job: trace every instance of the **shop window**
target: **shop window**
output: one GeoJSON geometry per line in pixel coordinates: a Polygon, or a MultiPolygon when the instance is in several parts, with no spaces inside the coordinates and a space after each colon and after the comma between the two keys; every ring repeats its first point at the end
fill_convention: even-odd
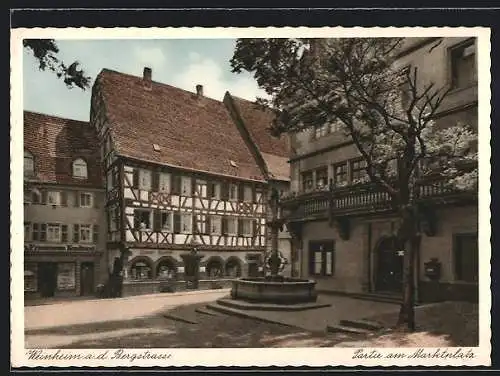
{"type": "Polygon", "coordinates": [[[206,269],[207,277],[212,278],[219,278],[223,277],[223,268],[222,264],[219,260],[215,259],[211,259],[213,260],[209,260],[206,266],[206,269]]]}
{"type": "Polygon", "coordinates": [[[34,263],[25,263],[24,268],[24,291],[29,292],[36,292],[37,290],[37,265],[34,263]]]}
{"type": "Polygon", "coordinates": [[[225,269],[226,272],[226,276],[230,277],[235,278],[241,277],[241,264],[238,259],[234,258],[230,258],[226,263],[225,269]]]}
{"type": "Polygon", "coordinates": [[[459,234],[454,236],[454,244],[455,278],[459,281],[474,283],[478,282],[479,263],[478,254],[478,242],[477,233],[473,234],[459,234]]]}
{"type": "Polygon", "coordinates": [[[152,279],[152,269],[148,262],[142,260],[138,260],[138,261],[132,263],[131,267],[130,268],[130,278],[133,280],[148,280],[152,279]]]}
{"type": "Polygon", "coordinates": [[[57,289],[62,291],[65,290],[74,290],[76,287],[76,267],[75,263],[57,263],[57,289]]]}
{"type": "Polygon", "coordinates": [[[158,264],[157,268],[156,275],[158,279],[175,279],[176,277],[176,268],[173,262],[169,260],[163,260],[158,264]]]}

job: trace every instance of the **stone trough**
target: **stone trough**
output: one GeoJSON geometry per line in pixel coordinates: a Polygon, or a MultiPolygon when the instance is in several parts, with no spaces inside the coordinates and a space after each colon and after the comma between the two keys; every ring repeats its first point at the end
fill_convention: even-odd
{"type": "Polygon", "coordinates": [[[231,299],[241,300],[258,303],[291,304],[295,304],[311,302],[316,302],[317,298],[317,293],[315,290],[316,281],[303,279],[280,277],[275,279],[267,278],[244,278],[233,280],[232,284],[231,295],[231,299]]]}

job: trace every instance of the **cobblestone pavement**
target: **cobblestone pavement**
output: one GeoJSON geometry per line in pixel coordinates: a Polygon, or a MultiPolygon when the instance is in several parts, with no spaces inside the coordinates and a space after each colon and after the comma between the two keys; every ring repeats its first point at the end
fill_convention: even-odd
{"type": "MultiPolygon", "coordinates": [[[[304,329],[225,315],[210,316],[195,312],[195,308],[204,306],[206,302],[226,294],[222,291],[199,294],[163,297],[151,296],[109,301],[107,306],[87,301],[88,307],[82,302],[63,303],[39,307],[38,315],[43,313],[42,320],[37,319],[25,331],[25,343],[27,348],[158,348],[231,347],[353,347],[375,346],[379,347],[430,346],[477,346],[477,305],[465,303],[445,303],[418,309],[417,319],[420,324],[417,333],[400,333],[391,331],[372,334],[368,336],[313,332],[304,329]],[[163,316],[171,312],[182,313],[184,308],[186,313],[181,315],[197,323],[189,323],[173,320],[163,316]],[[48,313],[57,314],[57,324],[53,318],[49,326],[47,317],[48,313]],[[120,312],[105,312],[111,308],[120,312]],[[64,316],[65,320],[60,320],[60,316],[64,316]]],[[[378,313],[375,318],[390,325],[396,321],[396,312],[378,313]]],[[[30,320],[35,320],[36,316],[32,316],[30,320]]]]}

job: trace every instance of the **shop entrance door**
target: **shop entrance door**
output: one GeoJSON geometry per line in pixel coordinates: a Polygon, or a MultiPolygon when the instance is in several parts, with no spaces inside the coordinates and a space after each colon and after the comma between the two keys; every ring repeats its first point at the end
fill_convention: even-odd
{"type": "Polygon", "coordinates": [[[38,284],[41,297],[54,297],[57,284],[57,263],[49,262],[43,262],[39,263],[38,272],[38,284]]]}
{"type": "Polygon", "coordinates": [[[82,262],[80,269],[80,296],[86,296],[94,294],[94,262],[82,262]]]}

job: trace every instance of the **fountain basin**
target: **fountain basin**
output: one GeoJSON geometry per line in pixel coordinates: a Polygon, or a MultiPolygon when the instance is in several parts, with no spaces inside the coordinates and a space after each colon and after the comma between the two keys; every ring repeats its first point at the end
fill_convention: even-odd
{"type": "Polygon", "coordinates": [[[315,290],[316,281],[303,279],[289,278],[282,278],[278,281],[267,278],[242,278],[232,281],[231,298],[239,300],[243,300],[251,302],[257,302],[281,304],[293,304],[311,302],[317,301],[317,293],[315,290]]]}

